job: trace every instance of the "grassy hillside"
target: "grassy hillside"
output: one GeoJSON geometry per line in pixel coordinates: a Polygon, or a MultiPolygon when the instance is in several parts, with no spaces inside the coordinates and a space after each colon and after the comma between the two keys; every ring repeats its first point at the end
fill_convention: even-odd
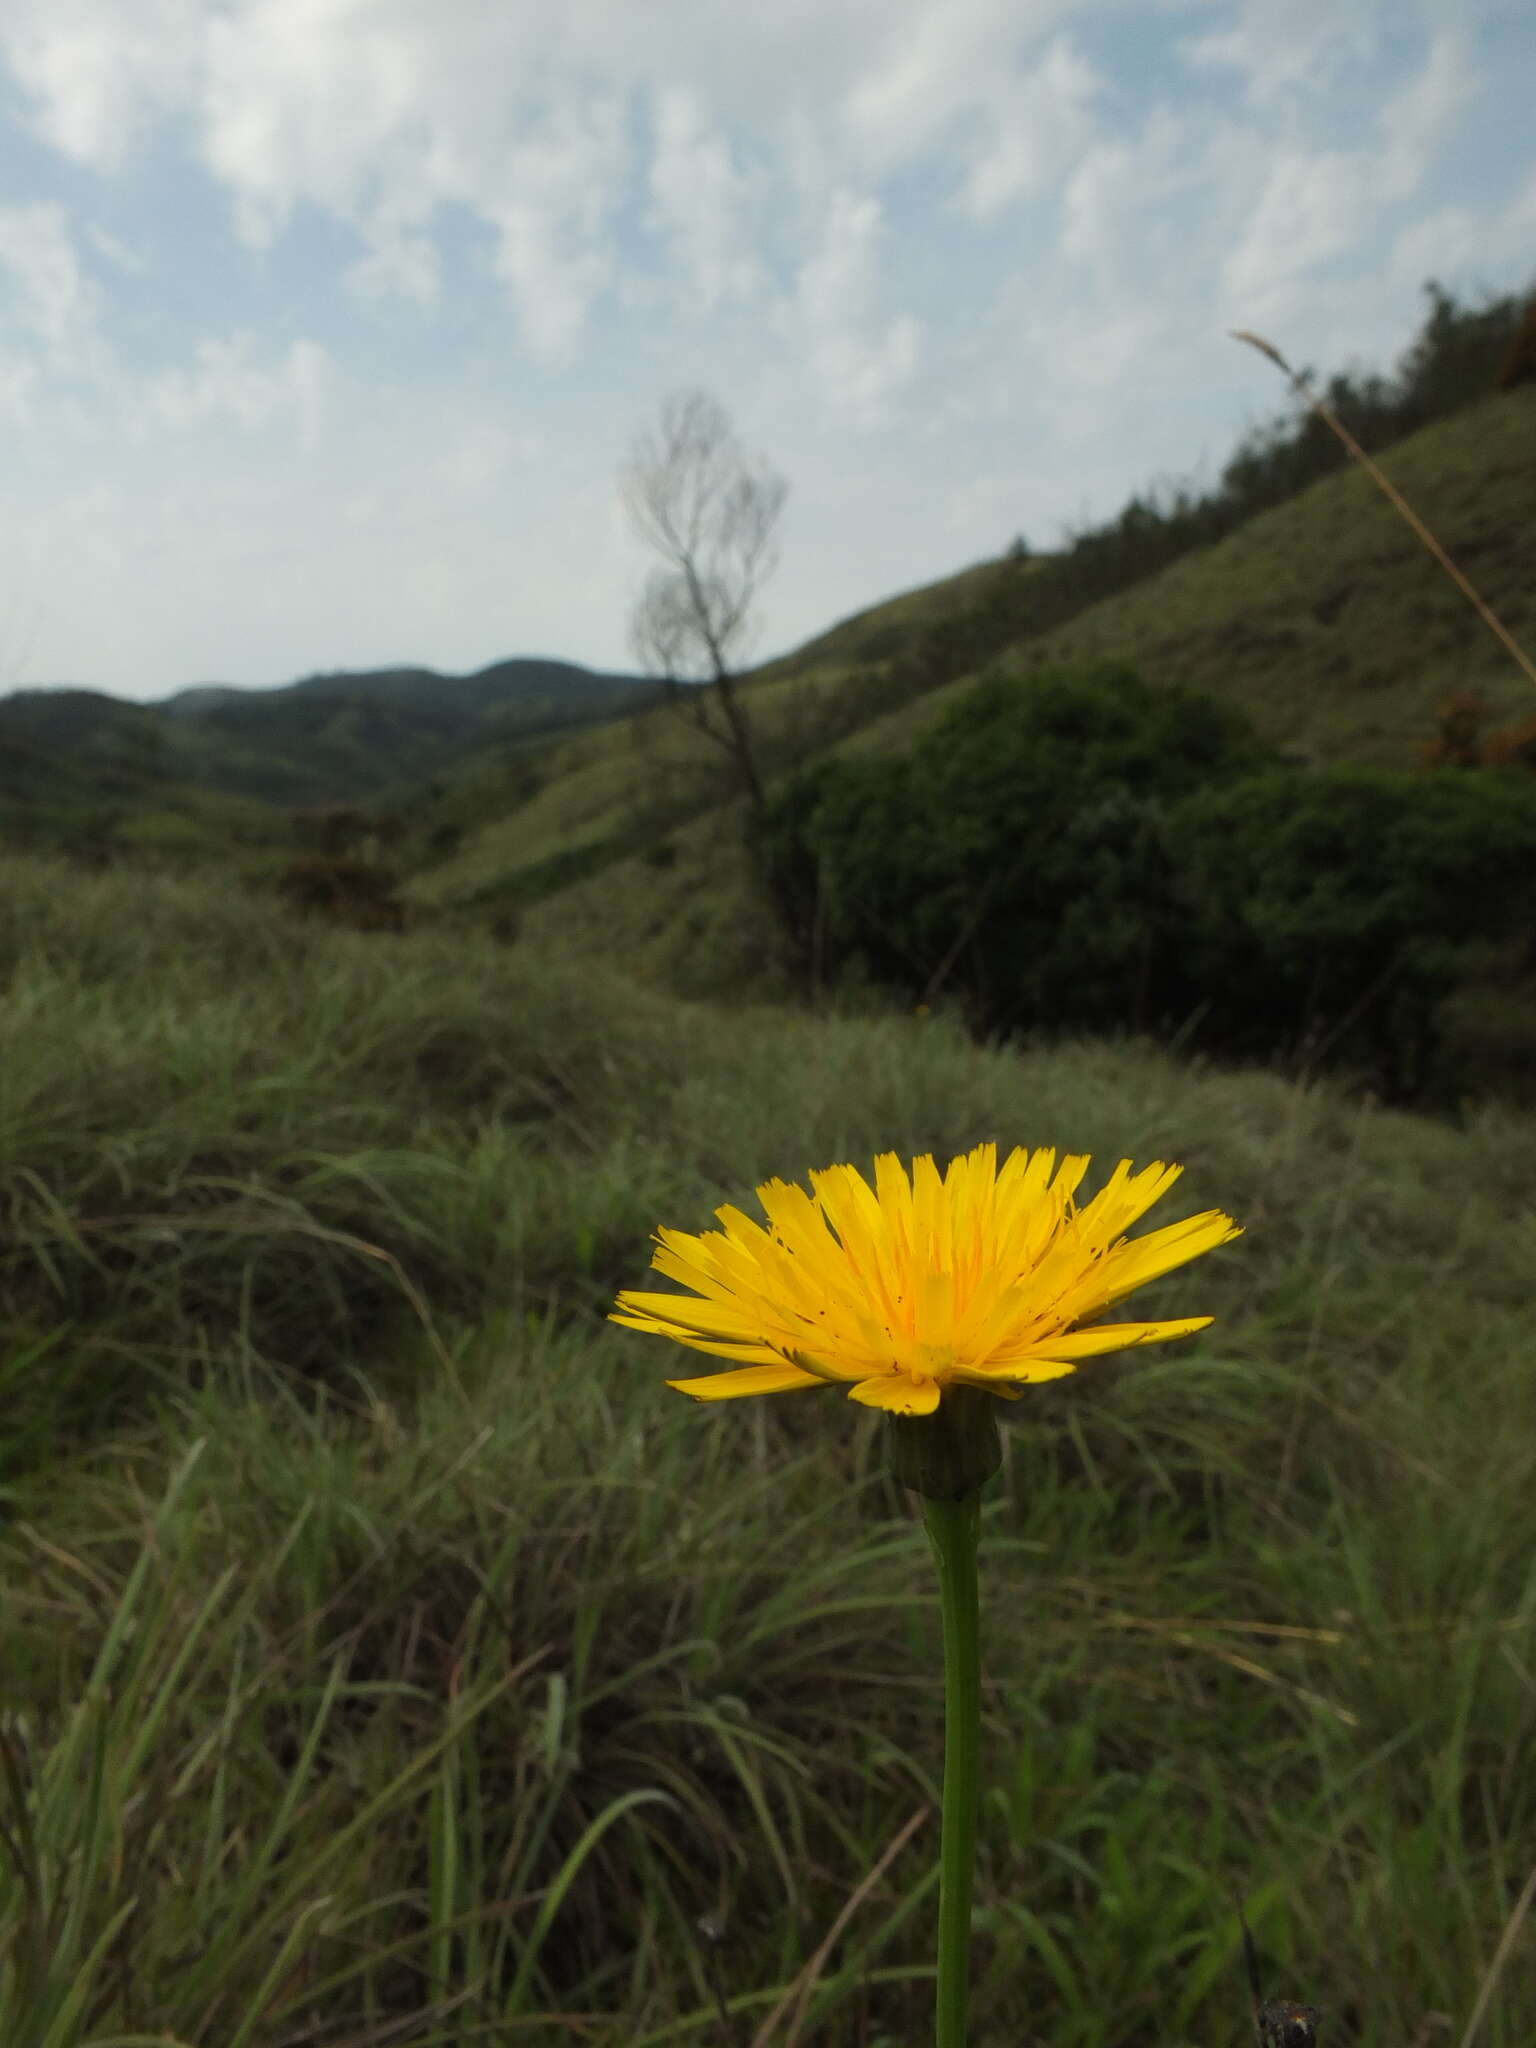
{"type": "Polygon", "coordinates": [[[128,703],[90,690],[24,690],[0,699],[0,835],[15,845],[117,844],[127,854],[165,841],[164,813],[200,814],[200,826],[185,842],[214,857],[248,843],[252,829],[272,840],[286,835],[287,807],[365,801],[381,806],[412,799],[437,771],[470,755],[608,718],[652,698],[655,687],[640,677],[599,674],[569,663],[526,658],[500,662],[465,678],[412,669],[316,676],[275,691],[247,691],[201,685],[157,704],[128,703]],[[235,801],[221,814],[218,798],[235,801]]]}
{"type": "Polygon", "coordinates": [[[655,686],[639,676],[602,675],[571,663],[521,657],[499,662],[468,676],[451,676],[420,668],[317,675],[278,690],[180,693],[161,707],[171,726],[171,743],[194,776],[216,787],[284,803],[392,801],[419,789],[434,773],[482,747],[609,718],[652,697],[655,686]]]}
{"type": "Polygon", "coordinates": [[[1536,1490],[1529,1335],[1536,1122],[1490,1110],[1455,1130],[1257,1076],[1184,1068],[1139,1045],[989,1053],[935,1018],[830,1019],[678,1003],[595,965],[436,931],[377,940],[290,924],[230,886],[9,860],[0,874],[0,959],[9,1033],[0,1072],[0,1822],[0,2037],[26,2048],[98,2048],[126,2038],[257,2048],[340,2041],[460,2048],[491,2038],[641,2048],[724,2042],[891,2048],[926,2035],[938,1755],[937,1617],[919,1527],[883,1472],[879,1421],[826,1393],[705,1413],[666,1391],[667,1348],[602,1320],[615,1286],[641,1284],[655,1224],[696,1228],[762,1178],[890,1148],[947,1155],[984,1139],[1092,1151],[1094,1185],[1119,1156],[1182,1160],[1187,1175],[1153,1221],[1224,1206],[1247,1235],[1138,1300],[1217,1321],[1187,1345],[1100,1361],[1020,1402],[986,1511],[984,1816],[973,2041],[983,2048],[1230,2048],[1249,2025],[1232,1899],[1247,1897],[1270,1987],[1326,2005],[1330,2039],[1382,2048],[1463,2032],[1485,1988],[1479,2048],[1527,2048],[1536,1974],[1528,1921],[1489,1971],[1536,1852],[1536,1785],[1530,1773],[1536,1585],[1520,1502],[1536,1490]]]}
{"type": "MultiPolygon", "coordinates": [[[[1479,688],[1500,717],[1536,711],[1531,685],[1368,477],[1351,468],[1053,632],[1019,643],[1013,652],[1020,670],[1112,658],[1133,661],[1151,680],[1184,681],[1242,704],[1265,736],[1313,760],[1355,760],[1407,766],[1429,731],[1436,705],[1455,690],[1479,688]]],[[[1536,543],[1536,389],[1501,395],[1392,447],[1380,464],[1519,641],[1536,644],[1536,599],[1528,569],[1536,543]]],[[[943,692],[861,735],[863,744],[900,744],[943,708],[943,692]]]]}
{"type": "Polygon", "coordinates": [[[850,664],[869,665],[903,653],[916,634],[961,623],[987,609],[1001,593],[1013,591],[1039,572],[1053,558],[1038,554],[1021,557],[1011,555],[982,562],[951,576],[900,594],[845,619],[785,657],[763,666],[757,673],[758,685],[850,664]]]}
{"type": "Polygon", "coordinates": [[[163,727],[152,710],[86,691],[22,692],[0,701],[0,843],[14,849],[68,851],[91,863],[126,857],[202,864],[244,860],[247,849],[283,845],[288,837],[286,818],[261,801],[220,792],[194,780],[179,779],[175,750],[165,744],[163,727]]]}
{"type": "MultiPolygon", "coordinates": [[[[728,763],[674,708],[619,715],[646,686],[546,662],[507,662],[465,679],[414,669],[311,679],[278,692],[193,689],[157,707],[124,705],[91,692],[20,693],[0,702],[0,830],[12,844],[102,847],[251,866],[246,848],[266,848],[268,869],[293,846],[286,807],[344,799],[399,809],[406,826],[390,857],[408,871],[407,893],[423,911],[454,910],[617,961],[658,984],[689,992],[782,989],[778,936],[742,863],[728,763]],[[599,720],[562,739],[560,720],[599,720]]],[[[905,748],[983,668],[1002,664],[1012,673],[1103,658],[1126,659],[1154,680],[1185,680],[1241,703],[1265,735],[1310,760],[1412,761],[1438,702],[1454,689],[1481,688],[1498,717],[1525,711],[1529,687],[1366,478],[1346,470],[1116,595],[1063,619],[1064,557],[1003,557],[866,610],[757,672],[745,685],[769,771],[778,775],[831,749],[905,748]]],[[[1525,563],[1536,536],[1536,395],[1529,387],[1485,401],[1391,447],[1387,468],[1518,634],[1534,626],[1525,563]]]]}
{"type": "MultiPolygon", "coordinates": [[[[993,659],[1024,679],[1031,669],[1112,657],[1131,662],[1153,680],[1184,680],[1241,704],[1264,736],[1309,759],[1411,764],[1438,703],[1453,690],[1479,687],[1501,717],[1530,711],[1530,686],[1367,478],[1353,469],[1318,482],[1297,498],[1048,633],[1022,638],[993,659]]],[[[525,918],[530,932],[621,961],[644,976],[693,991],[771,987],[776,938],[766,911],[753,904],[737,846],[739,819],[721,806],[721,771],[707,744],[678,719],[659,711],[550,752],[537,793],[467,833],[458,858],[419,876],[410,887],[423,903],[524,891],[540,898],[525,918]],[[573,854],[585,857],[591,870],[551,892],[573,854]]],[[[909,746],[969,680],[914,695],[891,655],[860,655],[898,621],[912,634],[962,617],[1004,578],[1026,591],[1038,564],[1002,561],[935,587],[931,613],[918,592],[854,621],[753,680],[748,693],[769,757],[783,763],[812,758],[825,746],[881,749],[909,746]]],[[[1384,466],[1516,634],[1536,641],[1536,609],[1526,568],[1536,544],[1536,392],[1528,388],[1492,399],[1394,446],[1384,466]]]]}

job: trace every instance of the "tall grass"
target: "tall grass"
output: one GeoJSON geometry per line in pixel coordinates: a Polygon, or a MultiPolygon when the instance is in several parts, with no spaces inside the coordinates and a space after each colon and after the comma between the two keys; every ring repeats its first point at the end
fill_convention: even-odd
{"type": "Polygon", "coordinates": [[[602,1322],[614,1284],[639,1282],[654,1223],[699,1224],[762,1177],[884,1149],[953,1151],[986,1137],[1187,1164],[1165,1218],[1219,1203],[1249,1234],[1158,1298],[1219,1321],[1177,1357],[1099,1362],[1017,1404],[983,1546],[987,1743],[975,2023],[979,2048],[1217,2048],[1248,2029],[1234,1899],[1245,1898],[1271,1985],[1324,2005],[1328,2045],[1460,2042],[1483,1992],[1478,2048],[1524,2048],[1536,1999],[1536,1941],[1515,1910],[1536,1858],[1536,1591],[1529,1287],[1536,1260],[1536,1128],[1489,1107],[1452,1129],[1252,1075],[1184,1068],[1139,1045],[986,1051],[939,1019],[819,1020],[673,1004],[590,969],[458,938],[323,936],[210,887],[14,862],[0,876],[0,1319],[0,2041],[16,2048],[179,2042],[186,2048],[316,2048],[329,2043],[904,2044],[923,2037],[937,1818],[939,1634],[920,1530],[883,1474],[878,1423],[828,1396],[710,1415],[666,1392],[658,1350],[602,1322]]]}

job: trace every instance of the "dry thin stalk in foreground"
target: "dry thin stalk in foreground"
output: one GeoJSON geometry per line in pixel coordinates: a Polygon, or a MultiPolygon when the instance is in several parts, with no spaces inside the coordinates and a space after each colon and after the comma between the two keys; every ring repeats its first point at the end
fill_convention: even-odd
{"type": "Polygon", "coordinates": [[[1460,2048],[1472,2048],[1498,1980],[1536,1891],[1536,1868],[1533,1868],[1512,1911],[1485,1976],[1473,2011],[1461,2040],[1460,2048]]]}
{"type": "Polygon", "coordinates": [[[821,1971],[843,1931],[865,1899],[932,1809],[925,1807],[914,1813],[892,1840],[873,1867],[846,1900],[820,1945],[754,2035],[751,2048],[767,2048],[780,2018],[793,2006],[785,2048],[796,2048],[807,2005],[821,1971]]]}
{"type": "Polygon", "coordinates": [[[1443,546],[1349,431],[1331,407],[1313,392],[1302,375],[1294,370],[1276,346],[1249,330],[1229,330],[1232,337],[1256,349],[1274,363],[1299,395],[1339,439],[1351,457],[1365,469],[1441,567],[1464,594],[1527,677],[1536,685],[1536,666],[1512,636],[1466,576],[1450,558],[1443,546]]]}

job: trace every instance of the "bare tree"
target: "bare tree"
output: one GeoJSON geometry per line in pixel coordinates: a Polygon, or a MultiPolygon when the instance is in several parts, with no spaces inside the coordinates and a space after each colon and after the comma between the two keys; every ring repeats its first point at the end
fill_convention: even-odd
{"type": "Polygon", "coordinates": [[[626,503],[636,531],[663,559],[647,580],[632,620],[632,642],[644,670],[661,678],[674,705],[729,756],[754,810],[761,813],[766,797],[751,724],[740,694],[736,665],[749,637],[752,600],[775,564],[771,537],[787,491],[786,482],[764,463],[749,461],[722,406],[706,391],[676,392],[663,403],[658,428],[637,438],[622,479],[626,503]]]}

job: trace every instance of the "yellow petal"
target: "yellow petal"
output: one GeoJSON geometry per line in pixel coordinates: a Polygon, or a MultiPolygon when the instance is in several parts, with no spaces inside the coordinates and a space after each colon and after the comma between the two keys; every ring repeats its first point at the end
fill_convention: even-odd
{"type": "MultiPolygon", "coordinates": [[[[1040,1383],[1071,1374],[1077,1369],[1074,1362],[1037,1357],[1028,1357],[987,1368],[985,1374],[978,1372],[969,1384],[979,1384],[988,1379],[1004,1380],[1015,1383],[1040,1383]]],[[[1000,1385],[997,1390],[1001,1394],[1004,1390],[1000,1385]]]]}
{"type": "Polygon", "coordinates": [[[667,1381],[669,1386],[701,1401],[712,1401],[813,1387],[824,1383],[815,1376],[791,1365],[781,1363],[774,1365],[758,1365],[735,1371],[722,1372],[692,1379],[667,1381]]]}
{"type": "MultiPolygon", "coordinates": [[[[1206,1328],[1214,1319],[1207,1316],[1175,1320],[1095,1326],[1085,1330],[1061,1333],[1040,1338],[1038,1345],[1039,1354],[1055,1359],[1077,1359],[1109,1351],[1177,1338],[1206,1328]]],[[[1013,1378],[1013,1363],[997,1364],[995,1369],[1013,1378]]],[[[1032,1366],[1036,1362],[1032,1353],[1018,1363],[1032,1366]]]]}
{"type": "Polygon", "coordinates": [[[617,1306],[630,1322],[647,1327],[660,1324],[669,1328],[680,1327],[715,1336],[728,1337],[740,1341],[760,1336],[761,1324],[738,1304],[686,1295],[630,1290],[617,1296],[617,1306]]]}
{"type": "Polygon", "coordinates": [[[1103,1260],[1100,1274],[1110,1301],[1243,1234],[1241,1228],[1223,1213],[1213,1209],[1116,1246],[1103,1260]]]}
{"type": "Polygon", "coordinates": [[[940,1390],[935,1380],[902,1372],[884,1375],[855,1384],[849,1391],[849,1399],[870,1407],[901,1415],[919,1415],[931,1413],[939,1406],[940,1390]]]}

